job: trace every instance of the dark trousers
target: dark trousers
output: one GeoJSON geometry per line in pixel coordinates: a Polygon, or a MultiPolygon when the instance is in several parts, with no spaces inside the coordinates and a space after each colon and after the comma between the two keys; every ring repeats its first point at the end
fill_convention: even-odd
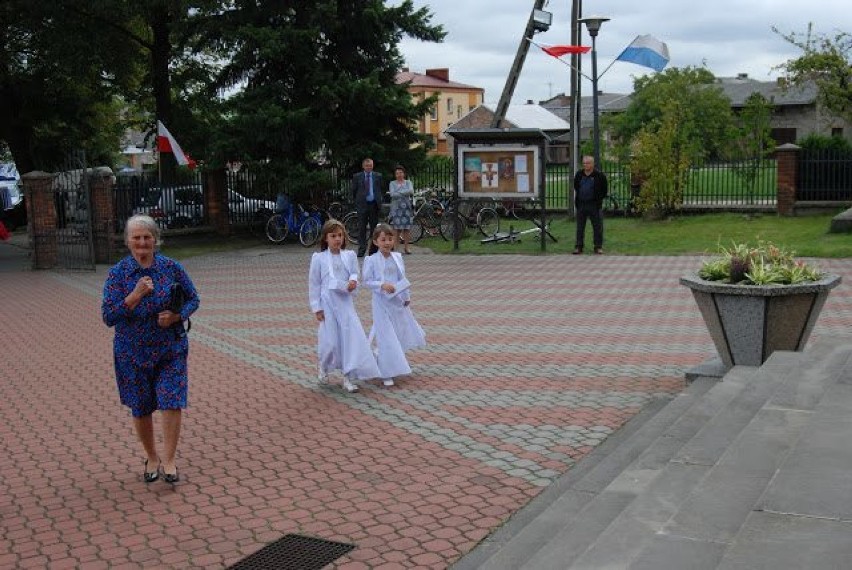
{"type": "Polygon", "coordinates": [[[586,223],[590,219],[593,229],[593,242],[595,248],[602,248],[603,244],[603,224],[602,211],[597,202],[576,202],[576,230],[575,247],[581,249],[584,247],[584,238],[586,223]]]}
{"type": "Polygon", "coordinates": [[[372,253],[376,250],[372,244],[372,235],[375,227],[378,223],[379,211],[379,203],[367,203],[366,209],[358,209],[358,257],[364,256],[366,252],[372,253]]]}

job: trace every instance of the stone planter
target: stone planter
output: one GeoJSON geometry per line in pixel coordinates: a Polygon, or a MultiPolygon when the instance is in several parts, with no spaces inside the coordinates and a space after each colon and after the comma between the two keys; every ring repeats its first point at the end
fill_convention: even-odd
{"type": "Polygon", "coordinates": [[[681,284],[691,289],[720,357],[723,372],[735,365],[760,366],[776,350],[799,351],[803,350],[830,291],[841,282],[840,276],[831,274],[819,281],[793,285],[734,285],[704,280],[696,276],[685,276],[680,279],[681,284]]]}

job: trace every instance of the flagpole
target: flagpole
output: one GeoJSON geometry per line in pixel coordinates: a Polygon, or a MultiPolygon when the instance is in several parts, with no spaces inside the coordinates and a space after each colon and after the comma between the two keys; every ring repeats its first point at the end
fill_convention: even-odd
{"type": "Polygon", "coordinates": [[[604,70],[604,71],[600,73],[599,78],[603,76],[612,66],[617,60],[618,62],[618,56],[619,58],[621,54],[618,55],[604,70]]]}

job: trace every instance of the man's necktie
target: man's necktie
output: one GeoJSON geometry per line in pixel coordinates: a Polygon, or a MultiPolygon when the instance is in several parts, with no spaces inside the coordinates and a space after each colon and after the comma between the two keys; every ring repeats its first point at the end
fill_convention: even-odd
{"type": "Polygon", "coordinates": [[[367,173],[368,189],[367,201],[369,202],[373,202],[375,200],[373,190],[372,173],[367,173]]]}

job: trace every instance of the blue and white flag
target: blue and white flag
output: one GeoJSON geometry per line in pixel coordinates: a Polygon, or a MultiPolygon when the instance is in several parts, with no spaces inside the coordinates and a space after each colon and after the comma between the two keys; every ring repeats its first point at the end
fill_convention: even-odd
{"type": "Polygon", "coordinates": [[[621,61],[633,63],[651,68],[658,72],[662,71],[666,66],[670,59],[667,45],[650,35],[638,35],[616,59],[617,61],[621,61]]]}

